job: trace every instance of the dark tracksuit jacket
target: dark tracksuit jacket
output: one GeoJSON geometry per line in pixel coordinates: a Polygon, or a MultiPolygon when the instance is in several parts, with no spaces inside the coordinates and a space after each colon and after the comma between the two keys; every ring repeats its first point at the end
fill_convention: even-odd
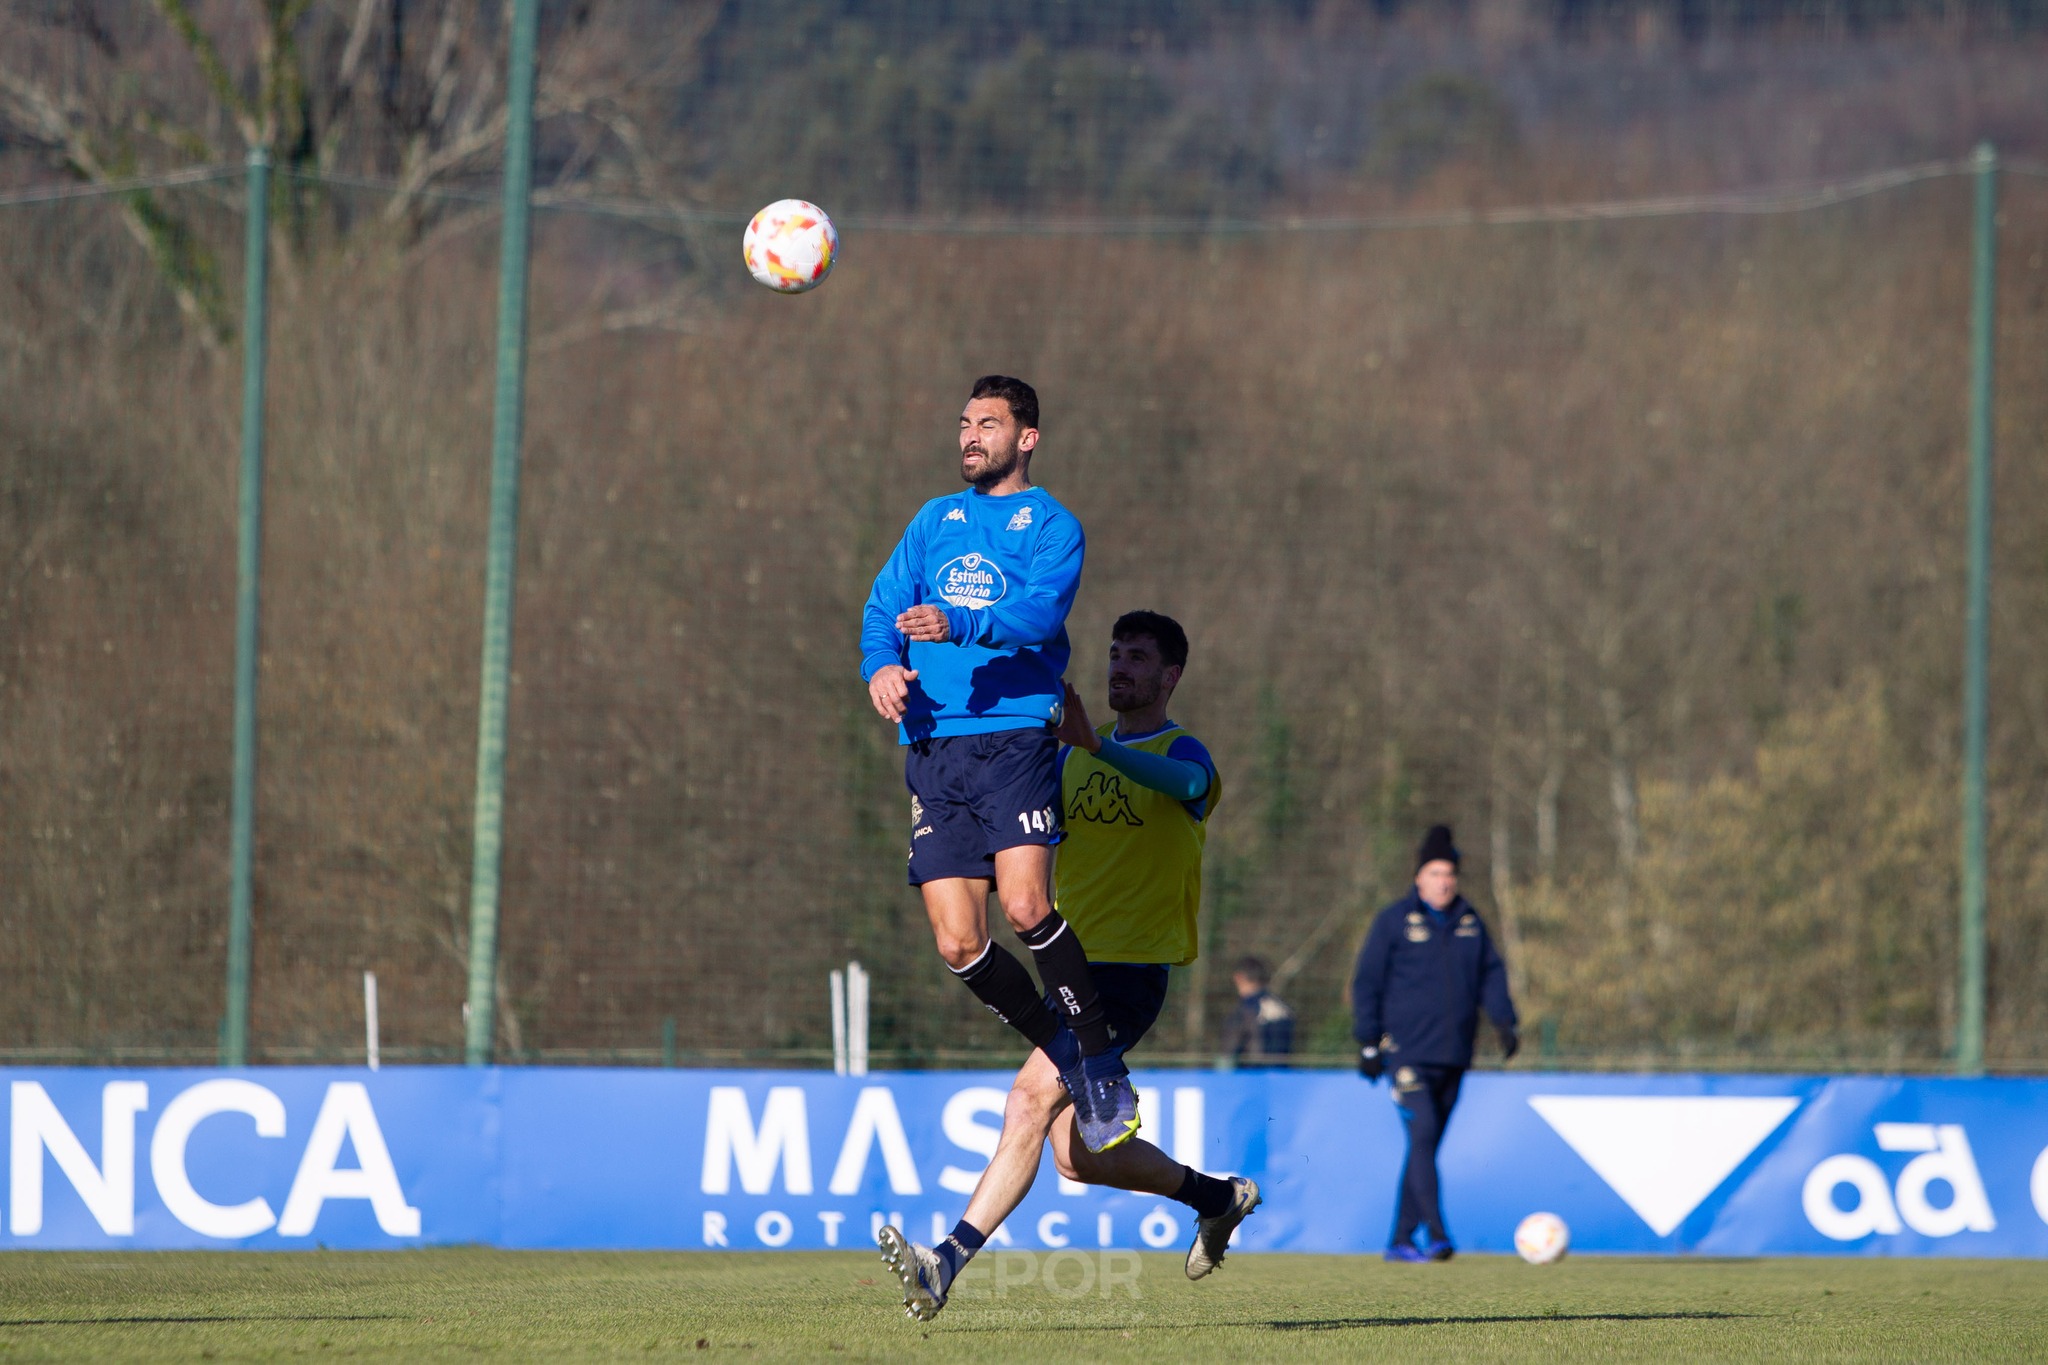
{"type": "Polygon", "coordinates": [[[1450,1243],[1442,1212],[1435,1156],[1472,1055],[1478,1015],[1481,1007],[1498,1027],[1513,1027],[1517,1020],[1507,987],[1505,966],[1476,910],[1460,896],[1443,912],[1432,910],[1412,888],[1407,896],[1379,912],[1360,953],[1352,985],[1355,1036],[1363,1044],[1380,1046],[1408,1137],[1390,1246],[1408,1244],[1421,1229],[1433,1245],[1450,1243]]]}
{"type": "Polygon", "coordinates": [[[1443,912],[1434,912],[1412,888],[1407,896],[1378,912],[1358,958],[1352,985],[1354,1035],[1361,1044],[1381,1046],[1389,1073],[1404,1065],[1466,1068],[1471,1063],[1480,1008],[1499,1027],[1512,1027],[1518,1022],[1508,989],[1505,965],[1475,909],[1461,895],[1443,912]]]}

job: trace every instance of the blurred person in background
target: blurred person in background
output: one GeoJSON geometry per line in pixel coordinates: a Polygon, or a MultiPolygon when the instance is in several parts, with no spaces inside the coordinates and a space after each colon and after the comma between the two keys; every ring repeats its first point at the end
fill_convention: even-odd
{"type": "Polygon", "coordinates": [[[1255,956],[1245,956],[1234,966],[1232,979],[1239,998],[1238,1008],[1225,1018],[1222,1029],[1221,1054],[1235,1065],[1254,1066],[1285,1065],[1287,1057],[1293,1052],[1295,1012],[1269,990],[1270,971],[1265,961],[1255,956]]]}
{"type": "Polygon", "coordinates": [[[1396,1217],[1386,1260],[1406,1262],[1447,1261],[1455,1253],[1441,1211],[1436,1155],[1473,1054],[1478,1014],[1482,1008],[1494,1026],[1506,1059],[1518,1052],[1517,1016],[1510,996],[1505,965],[1476,910],[1458,892],[1459,853],[1448,825],[1431,826],[1419,847],[1414,884],[1405,896],[1378,912],[1357,960],[1351,991],[1360,1073],[1372,1082],[1391,1071],[1394,1098],[1407,1135],[1407,1151],[1400,1180],[1396,1217]]]}

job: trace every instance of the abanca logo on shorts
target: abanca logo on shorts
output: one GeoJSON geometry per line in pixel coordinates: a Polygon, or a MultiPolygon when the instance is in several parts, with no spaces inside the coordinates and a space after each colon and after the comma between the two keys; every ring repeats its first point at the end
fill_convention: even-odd
{"type": "Polygon", "coordinates": [[[974,610],[983,609],[1001,600],[1007,591],[1007,581],[993,561],[978,553],[969,553],[947,562],[938,569],[934,576],[939,595],[948,605],[974,610]]]}

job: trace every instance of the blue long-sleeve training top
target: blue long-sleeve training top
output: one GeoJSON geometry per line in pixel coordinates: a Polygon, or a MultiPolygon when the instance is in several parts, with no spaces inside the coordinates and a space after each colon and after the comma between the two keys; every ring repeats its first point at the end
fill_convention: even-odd
{"type": "Polygon", "coordinates": [[[874,583],[864,610],[861,640],[863,682],[887,664],[902,664],[917,672],[900,729],[900,741],[1040,727],[1058,721],[1064,700],[1063,675],[1071,652],[1064,625],[1081,575],[1086,542],[1079,521],[1048,493],[1036,487],[995,497],[971,488],[927,503],[912,520],[874,583]],[[923,602],[938,605],[945,613],[952,639],[942,644],[908,641],[894,624],[899,613],[923,602]]]}

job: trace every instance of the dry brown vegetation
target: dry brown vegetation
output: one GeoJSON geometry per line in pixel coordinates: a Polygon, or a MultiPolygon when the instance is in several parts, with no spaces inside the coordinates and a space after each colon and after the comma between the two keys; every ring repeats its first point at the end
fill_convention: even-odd
{"type": "MultiPolygon", "coordinates": [[[[858,234],[824,290],[785,300],[698,265],[694,239],[567,214],[544,219],[537,249],[509,775],[501,1042],[519,1056],[656,1049],[667,1017],[689,1053],[824,1046],[826,968],[857,955],[876,974],[876,1045],[906,1059],[1011,1047],[940,968],[902,874],[898,755],[857,685],[854,633],[869,579],[914,507],[952,485],[951,416],[975,374],[1020,372],[1044,395],[1047,437],[1035,472],[1089,527],[1074,677],[1098,692],[1107,623],[1134,605],[1173,612],[1194,638],[1178,716],[1210,742],[1232,784],[1212,840],[1205,955],[1267,954],[1321,1048],[1348,1036],[1341,986],[1366,915],[1405,880],[1413,838],[1433,819],[1458,825],[1472,892],[1503,932],[1534,1043],[1570,1055],[1909,1063],[1939,1057],[1953,1027],[1968,218],[1966,183],[1948,179],[1797,216],[1373,234],[1145,239],[858,234]],[[666,331],[632,325],[655,280],[666,331]]],[[[212,1049],[223,946],[237,359],[194,324],[115,207],[0,209],[0,557],[0,1049],[212,1049]]],[[[260,1056],[346,1056],[360,1038],[359,972],[379,972],[389,1050],[447,1056],[460,1045],[495,262],[489,219],[393,223],[368,210],[285,243],[273,317],[254,1032],[260,1056]]],[[[2004,223],[1993,702],[1992,1057],[2040,1058],[2048,887],[2048,489],[2043,486],[2048,185],[2012,178],[2004,223]]],[[[1204,1053],[1226,982],[1183,976],[1159,1045],[1204,1053]]],[[[1449,163],[1411,189],[1418,203],[1460,198],[1491,174],[1480,160],[1449,163]]],[[[212,241],[234,240],[224,204],[194,190],[166,200],[212,241]]],[[[1591,152],[1557,150],[1539,180],[1570,186],[1591,152]]]]}

